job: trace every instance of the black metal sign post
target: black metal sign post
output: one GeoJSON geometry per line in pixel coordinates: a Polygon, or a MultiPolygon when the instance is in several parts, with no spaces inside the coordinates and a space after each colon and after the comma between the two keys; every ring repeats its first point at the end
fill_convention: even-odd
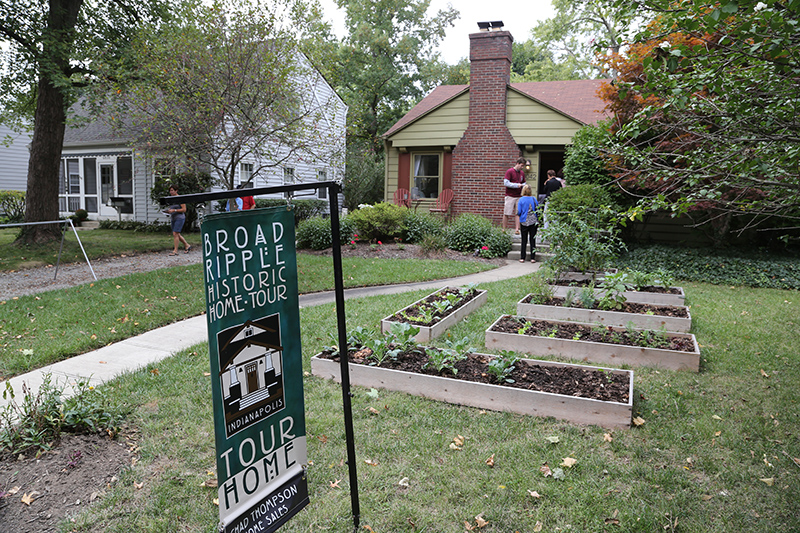
{"type": "Polygon", "coordinates": [[[354,532],[358,530],[360,523],[360,508],[358,495],[357,466],[355,454],[354,434],[351,399],[353,395],[351,391],[348,361],[348,355],[342,261],[338,196],[341,188],[338,182],[328,182],[278,186],[181,195],[163,197],[159,200],[162,205],[186,203],[194,204],[217,200],[221,200],[240,197],[244,192],[250,196],[326,188],[328,193],[331,221],[333,259],[338,338],[341,368],[341,384],[343,403],[351,500],[354,525],[354,532]]]}

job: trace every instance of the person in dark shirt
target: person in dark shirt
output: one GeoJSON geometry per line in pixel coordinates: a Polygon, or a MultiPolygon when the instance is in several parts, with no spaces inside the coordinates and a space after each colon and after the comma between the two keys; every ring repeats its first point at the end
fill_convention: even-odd
{"type": "Polygon", "coordinates": [[[547,173],[548,178],[544,184],[543,189],[543,193],[545,197],[545,200],[554,192],[562,187],[562,183],[560,181],[556,176],[556,172],[553,170],[548,170],[547,173]]]}

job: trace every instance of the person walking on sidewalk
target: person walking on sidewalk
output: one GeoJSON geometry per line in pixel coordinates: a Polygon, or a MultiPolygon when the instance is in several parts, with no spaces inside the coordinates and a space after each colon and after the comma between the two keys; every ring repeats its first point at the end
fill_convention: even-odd
{"type": "Polygon", "coordinates": [[[521,229],[521,254],[520,262],[524,263],[526,259],[526,246],[529,241],[531,251],[531,263],[535,263],[536,244],[535,239],[538,227],[538,214],[537,216],[538,202],[534,197],[530,186],[526,183],[522,188],[521,196],[517,204],[517,208],[518,218],[521,229]]]}
{"type": "MultiPolygon", "coordinates": [[[[189,253],[191,247],[181,234],[186,218],[186,204],[172,204],[165,212],[171,216],[171,226],[173,237],[173,250],[169,255],[173,256],[177,255],[180,243],[184,243],[185,253],[189,253]]],[[[169,190],[169,196],[178,196],[178,190],[177,185],[170,185],[169,190]]]]}
{"type": "Polygon", "coordinates": [[[513,217],[515,222],[515,234],[520,234],[520,223],[517,214],[517,202],[520,196],[520,190],[524,185],[526,180],[523,170],[527,162],[525,158],[518,158],[514,167],[508,169],[505,174],[504,181],[505,188],[504,209],[502,220],[502,229],[506,229],[508,217],[513,217]]]}

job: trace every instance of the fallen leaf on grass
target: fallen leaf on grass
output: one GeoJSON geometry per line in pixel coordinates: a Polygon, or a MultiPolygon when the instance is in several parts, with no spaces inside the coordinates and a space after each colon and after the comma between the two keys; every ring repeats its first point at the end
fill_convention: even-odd
{"type": "Polygon", "coordinates": [[[723,420],[722,418],[717,415],[712,415],[712,419],[717,420],[723,420]]]}
{"type": "Polygon", "coordinates": [[[218,498],[214,498],[212,501],[214,505],[219,506],[219,500],[218,498]]]}
{"type": "Polygon", "coordinates": [[[398,485],[402,487],[406,487],[406,488],[410,486],[410,481],[408,477],[403,477],[398,483],[398,485]]]}
{"type": "Polygon", "coordinates": [[[542,476],[547,477],[552,476],[552,472],[548,465],[545,462],[545,464],[541,466],[539,470],[544,475],[542,476]]]}
{"type": "Polygon", "coordinates": [[[370,459],[368,459],[364,461],[367,465],[373,466],[377,466],[378,464],[378,462],[370,459]]]}
{"type": "Polygon", "coordinates": [[[706,495],[702,495],[701,498],[702,501],[708,501],[712,499],[713,497],[713,496],[705,494],[706,495]]]}
{"type": "Polygon", "coordinates": [[[635,426],[642,426],[645,422],[645,420],[643,418],[639,417],[635,417],[632,421],[635,426]]]}
{"type": "Polygon", "coordinates": [[[767,486],[773,486],[774,484],[774,478],[760,478],[760,481],[764,482],[767,486]]]}
{"type": "Polygon", "coordinates": [[[537,521],[533,528],[533,532],[536,533],[537,533],[541,532],[543,528],[543,524],[539,521],[537,521]]]}
{"type": "Polygon", "coordinates": [[[343,480],[339,479],[334,482],[329,482],[330,488],[341,488],[339,485],[339,483],[343,480]]]}
{"type": "Polygon", "coordinates": [[[487,465],[491,468],[493,468],[495,464],[494,457],[496,456],[493,454],[485,461],[487,465]]]}
{"type": "Polygon", "coordinates": [[[565,475],[563,469],[559,468],[556,468],[552,473],[552,477],[557,480],[563,480],[565,479],[565,475]]]}
{"type": "Polygon", "coordinates": [[[144,484],[143,482],[141,483],[134,482],[133,484],[136,489],[138,490],[142,489],[144,484]]]}
{"type": "Polygon", "coordinates": [[[565,467],[570,468],[575,464],[577,463],[577,460],[573,458],[569,457],[565,458],[564,458],[560,464],[560,466],[564,466],[565,467]]]}
{"type": "Polygon", "coordinates": [[[34,492],[23,494],[22,499],[21,497],[21,502],[27,506],[28,506],[35,501],[36,497],[40,495],[41,494],[37,491],[32,491],[34,492]]]}
{"type": "Polygon", "coordinates": [[[613,440],[613,438],[611,434],[609,433],[605,433],[603,438],[605,442],[612,442],[613,440]]]}
{"type": "Polygon", "coordinates": [[[483,513],[479,514],[475,518],[477,525],[478,528],[482,528],[488,525],[488,521],[484,520],[483,517],[483,513]]]}
{"type": "Polygon", "coordinates": [[[536,499],[540,499],[542,497],[537,491],[533,491],[529,490],[526,492],[528,492],[530,496],[536,499]]]}
{"type": "Polygon", "coordinates": [[[371,414],[375,415],[379,415],[380,413],[380,411],[373,407],[369,407],[368,409],[371,414]]]}
{"type": "Polygon", "coordinates": [[[211,479],[209,479],[204,481],[201,485],[201,486],[206,487],[217,487],[218,485],[218,480],[215,478],[211,479]]]}
{"type": "Polygon", "coordinates": [[[364,525],[363,528],[371,533],[375,533],[373,529],[368,525],[364,525]]]}
{"type": "Polygon", "coordinates": [[[206,377],[210,376],[212,374],[209,372],[205,372],[202,374],[206,377]]]}
{"type": "Polygon", "coordinates": [[[545,438],[551,443],[554,444],[559,443],[559,437],[557,436],[549,436],[545,438]]]}
{"type": "Polygon", "coordinates": [[[762,369],[760,369],[760,371],[761,375],[765,378],[769,378],[770,377],[768,373],[767,373],[762,369]]]}
{"type": "Polygon", "coordinates": [[[150,370],[150,373],[153,375],[158,376],[160,373],[158,369],[159,368],[154,368],[150,370]]]}
{"type": "Polygon", "coordinates": [[[327,443],[328,439],[326,435],[325,436],[324,434],[317,437],[320,442],[324,444],[327,443]]]}
{"type": "Polygon", "coordinates": [[[619,526],[620,522],[617,518],[619,512],[618,508],[617,510],[616,508],[611,517],[607,518],[604,519],[605,524],[611,525],[615,525],[619,526]]]}

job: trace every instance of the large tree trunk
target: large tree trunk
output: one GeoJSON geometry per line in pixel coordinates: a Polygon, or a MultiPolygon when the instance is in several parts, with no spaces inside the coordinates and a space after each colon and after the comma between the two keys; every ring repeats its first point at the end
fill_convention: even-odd
{"type": "MultiPolygon", "coordinates": [[[[64,97],[60,90],[47,80],[43,79],[39,82],[33,135],[30,150],[27,184],[25,222],[56,221],[59,217],[58,195],[59,191],[59,167],[65,129],[65,120],[64,97]]],[[[60,226],[56,224],[25,226],[18,240],[27,243],[41,243],[60,238],[60,226]]]]}
{"type": "MultiPolygon", "coordinates": [[[[38,84],[33,136],[31,142],[27,183],[25,222],[41,222],[58,220],[58,187],[60,159],[64,137],[66,113],[65,89],[57,85],[55,76],[63,75],[65,79],[69,77],[70,67],[69,63],[74,41],[74,30],[83,0],[49,0],[48,24],[42,39],[43,45],[39,62],[40,75],[38,84]]],[[[58,224],[24,226],[17,242],[30,243],[41,243],[61,238],[58,224]]]]}

